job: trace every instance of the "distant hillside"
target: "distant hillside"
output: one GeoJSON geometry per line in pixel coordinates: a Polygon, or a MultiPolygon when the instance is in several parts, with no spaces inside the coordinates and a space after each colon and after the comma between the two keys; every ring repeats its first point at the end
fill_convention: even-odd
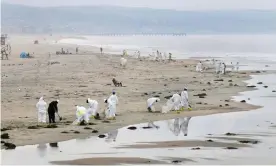
{"type": "Polygon", "coordinates": [[[142,8],[128,8],[107,6],[73,7],[51,7],[45,8],[24,6],[20,5],[2,4],[1,14],[2,20],[2,31],[10,33],[13,32],[36,33],[79,33],[83,34],[106,33],[148,33],[152,32],[159,33],[196,33],[200,34],[205,33],[276,33],[276,11],[260,11],[256,10],[240,11],[183,11],[165,10],[142,8]]]}

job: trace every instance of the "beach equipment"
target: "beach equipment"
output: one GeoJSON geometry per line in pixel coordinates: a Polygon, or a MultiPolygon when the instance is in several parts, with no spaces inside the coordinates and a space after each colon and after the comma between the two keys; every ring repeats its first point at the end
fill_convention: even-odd
{"type": "Polygon", "coordinates": [[[26,52],[22,52],[20,55],[20,58],[29,58],[29,56],[26,52]]]}

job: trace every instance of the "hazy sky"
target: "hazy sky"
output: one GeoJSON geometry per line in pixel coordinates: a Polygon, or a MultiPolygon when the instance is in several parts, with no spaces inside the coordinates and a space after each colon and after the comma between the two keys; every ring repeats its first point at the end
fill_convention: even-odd
{"type": "Polygon", "coordinates": [[[2,2],[21,4],[36,6],[50,6],[73,5],[112,5],[132,7],[139,7],[160,8],[165,8],[181,10],[214,10],[237,9],[272,9],[276,10],[276,0],[2,0],[2,2]]]}

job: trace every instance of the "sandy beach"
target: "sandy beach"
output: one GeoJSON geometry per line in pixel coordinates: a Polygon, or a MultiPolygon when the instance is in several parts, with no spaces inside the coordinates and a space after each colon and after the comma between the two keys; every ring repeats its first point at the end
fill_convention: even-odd
{"type": "Polygon", "coordinates": [[[212,70],[201,73],[195,72],[195,66],[198,60],[179,60],[167,63],[144,60],[140,61],[134,58],[128,58],[128,62],[126,68],[121,67],[119,63],[121,57],[117,55],[99,55],[99,48],[84,46],[79,46],[79,55],[74,54],[74,51],[77,46],[71,45],[58,45],[48,44],[49,40],[57,40],[59,37],[33,36],[11,36],[12,54],[9,60],[3,60],[1,64],[1,128],[9,128],[4,132],[9,134],[10,138],[8,141],[18,146],[62,141],[102,133],[128,125],[159,120],[171,119],[180,116],[173,112],[167,114],[155,113],[148,113],[146,107],[146,100],[152,96],[160,97],[161,101],[156,107],[157,111],[161,111],[161,107],[168,101],[164,97],[169,96],[182,91],[184,87],[188,88],[190,102],[193,110],[181,112],[181,116],[198,116],[228,112],[245,111],[256,109],[259,107],[240,102],[231,101],[231,97],[243,91],[253,90],[255,88],[249,88],[243,81],[249,79],[249,75],[257,71],[237,72],[233,72],[220,76],[224,81],[216,81],[217,77],[212,70]],[[75,120],[75,104],[87,106],[86,101],[87,97],[99,101],[100,113],[105,109],[104,99],[108,97],[113,89],[117,92],[119,103],[117,110],[118,114],[115,121],[110,121],[107,123],[102,120],[91,120],[90,129],[85,126],[74,126],[70,124],[75,120]],[[59,99],[59,114],[65,119],[57,123],[58,128],[45,128],[42,126],[38,129],[28,129],[29,126],[37,125],[37,112],[35,105],[41,96],[44,96],[45,100],[48,104],[54,100],[59,99]],[[33,53],[34,58],[30,59],[20,59],[19,56],[22,51],[33,53]],[[55,52],[61,50],[61,47],[73,53],[72,55],[55,55],[55,52]],[[113,77],[122,82],[124,87],[114,87],[111,81],[113,77]],[[207,97],[201,98],[195,95],[201,93],[206,93],[207,97]],[[33,44],[34,39],[40,41],[38,45],[33,44]],[[91,133],[96,129],[99,133],[91,133]]]}

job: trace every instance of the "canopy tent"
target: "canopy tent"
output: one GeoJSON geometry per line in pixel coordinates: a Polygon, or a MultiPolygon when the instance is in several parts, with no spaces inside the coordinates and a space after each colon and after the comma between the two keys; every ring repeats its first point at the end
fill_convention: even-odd
{"type": "Polygon", "coordinates": [[[29,56],[26,52],[22,52],[20,55],[20,58],[29,58],[29,56]]]}

